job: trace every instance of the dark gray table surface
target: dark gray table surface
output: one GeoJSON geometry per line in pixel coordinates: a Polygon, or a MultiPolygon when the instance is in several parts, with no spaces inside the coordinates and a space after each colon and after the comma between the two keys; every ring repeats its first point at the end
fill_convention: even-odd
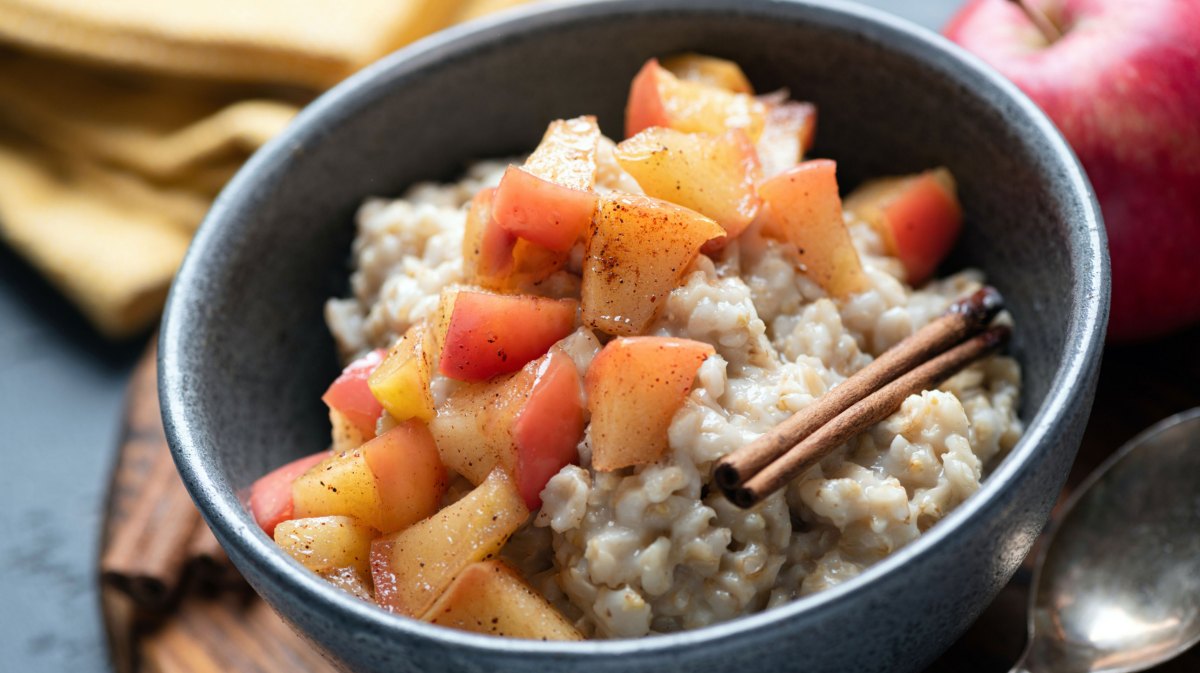
{"type": "MultiPolygon", "coordinates": [[[[0,460],[0,641],[0,673],[110,673],[98,600],[96,572],[100,530],[126,380],[149,335],[118,344],[108,343],[87,325],[86,321],[11,249],[0,242],[0,460]]],[[[866,3],[888,10],[931,28],[940,27],[959,3],[955,0],[870,0],[866,3]]]]}

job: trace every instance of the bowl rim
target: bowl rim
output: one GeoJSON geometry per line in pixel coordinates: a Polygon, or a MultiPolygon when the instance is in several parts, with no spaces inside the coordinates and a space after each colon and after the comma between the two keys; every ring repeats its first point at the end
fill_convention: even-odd
{"type": "Polygon", "coordinates": [[[660,654],[682,647],[725,641],[802,616],[813,617],[856,594],[866,592],[899,567],[917,562],[993,505],[1002,491],[1026,469],[1047,438],[1055,436],[1073,397],[1086,385],[1103,347],[1109,300],[1109,265],[1105,233],[1095,196],[1075,155],[1049,119],[1018,88],[980,60],[935,33],[877,9],[840,0],[560,0],[513,8],[433,34],[377,61],[330,89],[301,111],[285,131],[253,155],[220,194],[196,234],[170,292],[159,337],[159,391],[166,434],[181,477],[206,520],[236,552],[304,601],[338,613],[349,630],[361,628],[401,637],[428,639],[476,653],[589,657],[660,654]],[[442,59],[496,45],[522,34],[609,13],[655,14],[666,11],[683,14],[734,13],[761,16],[786,14],[789,20],[814,22],[857,33],[955,79],[971,82],[979,94],[1004,99],[1040,137],[1045,154],[1061,164],[1061,183],[1080,209],[1079,240],[1086,243],[1070,256],[1079,308],[1069,316],[1067,345],[1040,409],[1028,422],[1023,437],[974,495],[914,541],[841,584],[771,609],[693,630],[629,639],[548,642],[500,638],[459,631],[397,616],[331,586],[284,553],[253,524],[239,499],[217,496],[219,479],[204,469],[206,450],[196,435],[182,391],[187,382],[183,353],[189,318],[202,303],[207,251],[218,243],[224,231],[223,221],[253,194],[261,177],[273,175],[292,157],[293,148],[318,140],[324,125],[348,112],[354,115],[374,80],[412,76],[442,59]]]}

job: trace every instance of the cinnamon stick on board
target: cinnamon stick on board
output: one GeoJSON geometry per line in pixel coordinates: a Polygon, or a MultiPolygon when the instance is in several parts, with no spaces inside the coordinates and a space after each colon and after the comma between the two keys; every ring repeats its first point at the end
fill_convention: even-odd
{"type": "Polygon", "coordinates": [[[244,580],[234,567],[228,556],[207,524],[202,519],[196,526],[187,545],[187,558],[191,574],[202,589],[215,592],[243,586],[244,580]]]}
{"type": "Polygon", "coordinates": [[[115,532],[101,560],[101,576],[103,582],[129,595],[141,607],[151,610],[164,610],[174,597],[182,579],[187,559],[189,541],[200,522],[200,517],[179,478],[169,452],[165,448],[154,455],[154,462],[129,516],[115,532]]]}
{"type": "Polygon", "coordinates": [[[128,390],[120,451],[121,458],[113,478],[104,551],[101,558],[101,576],[105,592],[115,591],[130,597],[139,616],[162,612],[176,592],[184,572],[187,544],[200,519],[176,472],[165,437],[157,395],[155,349],[152,345],[136,368],[128,390]]]}
{"type": "MultiPolygon", "coordinates": [[[[155,361],[156,353],[153,343],[135,368],[128,387],[117,463],[114,468],[108,499],[103,548],[107,550],[116,534],[128,521],[140,498],[150,472],[165,448],[158,405],[155,361]]],[[[143,609],[126,593],[104,582],[100,590],[101,603],[108,640],[110,657],[115,671],[119,673],[138,673],[137,643],[141,629],[148,621],[156,620],[158,614],[143,609]]]]}

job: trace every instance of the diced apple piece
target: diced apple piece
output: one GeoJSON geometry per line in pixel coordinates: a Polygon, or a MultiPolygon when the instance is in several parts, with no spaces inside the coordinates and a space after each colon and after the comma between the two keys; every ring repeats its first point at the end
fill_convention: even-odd
{"type": "Polygon", "coordinates": [[[483,188],[473,197],[466,215],[462,248],[464,264],[464,274],[468,279],[488,287],[498,286],[511,272],[513,248],[517,238],[498,225],[492,216],[492,210],[495,188],[483,188]]]}
{"type": "Polygon", "coordinates": [[[436,309],[427,319],[427,327],[426,340],[430,347],[430,351],[434,356],[436,360],[440,359],[440,354],[444,348],[452,314],[456,300],[463,287],[459,286],[450,286],[443,289],[439,296],[439,301],[436,309]]]}
{"type": "Polygon", "coordinates": [[[457,502],[403,531],[376,539],[371,548],[371,565],[377,602],[387,610],[412,617],[423,615],[463,569],[471,564],[494,556],[530,514],[510,477],[502,469],[496,469],[477,487],[457,502]]]}
{"type": "Polygon", "coordinates": [[[375,479],[381,511],[377,528],[386,533],[401,529],[436,512],[449,483],[448,476],[429,428],[423,421],[411,420],[399,424],[363,447],[363,453],[367,464],[375,479]]]}
{"type": "Polygon", "coordinates": [[[385,359],[367,379],[371,392],[395,421],[404,421],[415,418],[428,422],[434,415],[434,402],[430,388],[433,367],[432,354],[427,352],[424,347],[426,325],[422,322],[413,325],[388,353],[385,359]]]}
{"type": "Polygon", "coordinates": [[[735,129],[718,136],[699,133],[685,133],[668,128],[651,127],[618,144],[614,154],[621,167],[635,178],[647,195],[674,203],[699,212],[713,219],[725,229],[725,240],[731,240],[741,234],[758,213],[759,203],[756,187],[760,172],[756,150],[742,130],[735,129]]]}
{"type": "Polygon", "coordinates": [[[737,93],[754,94],[753,87],[738,64],[729,60],[693,53],[685,53],[663,59],[661,65],[678,78],[720,88],[737,93]]]}
{"type": "Polygon", "coordinates": [[[331,425],[331,447],[334,452],[350,450],[362,445],[369,437],[364,435],[363,430],[353,423],[344,415],[336,409],[329,409],[329,417],[331,425]]]}
{"type": "Polygon", "coordinates": [[[517,237],[504,229],[491,215],[495,188],[487,188],[479,192],[472,201],[467,214],[463,243],[464,275],[470,282],[489,289],[505,291],[535,286],[563,267],[568,257],[567,252],[557,252],[517,237]]]}
{"type": "Polygon", "coordinates": [[[369,554],[371,542],[380,535],[378,531],[352,517],[342,516],[328,516],[284,521],[275,528],[274,539],[281,548],[307,568],[317,573],[323,573],[342,568],[351,568],[364,575],[370,572],[369,554]]]}
{"type": "Polygon", "coordinates": [[[522,167],[510,166],[503,177],[493,199],[492,215],[502,228],[512,235],[557,252],[568,252],[579,239],[591,218],[596,206],[596,195],[593,189],[596,170],[596,152],[600,134],[595,118],[590,116],[556,121],[551,124],[538,147],[522,167]]]}
{"type": "Polygon", "coordinates": [[[582,436],[584,424],[579,376],[573,360],[556,346],[546,356],[527,365],[519,372],[483,383],[467,384],[456,389],[439,409],[430,427],[444,464],[477,485],[496,467],[504,469],[515,481],[524,501],[531,510],[541,506],[540,493],[546,482],[564,466],[578,460],[577,445],[582,436]]]}
{"type": "Polygon", "coordinates": [[[517,371],[529,362],[545,354],[552,345],[573,331],[578,302],[570,299],[552,299],[528,295],[503,295],[461,290],[455,301],[439,364],[439,370],[448,377],[464,381],[483,381],[498,375],[517,371]]]}
{"type": "Polygon", "coordinates": [[[939,168],[914,175],[874,180],[862,185],[847,197],[846,208],[873,226],[885,240],[890,253],[899,258],[905,269],[908,282],[915,286],[922,284],[931,277],[939,264],[954,246],[962,227],[962,210],[957,198],[955,180],[947,168],[939,168]]]}
{"type": "Polygon", "coordinates": [[[625,137],[629,138],[646,129],[657,126],[670,127],[671,120],[664,103],[664,89],[671,90],[671,85],[679,80],[661,67],[656,59],[651,59],[645,63],[632,80],[625,112],[625,137]]]}
{"type": "Polygon", "coordinates": [[[685,132],[703,132],[719,134],[734,128],[743,129],[752,141],[757,141],[762,132],[766,117],[766,104],[745,93],[736,93],[704,83],[681,80],[660,65],[656,59],[650,59],[633,79],[626,111],[626,137],[630,137],[651,126],[662,126],[685,132]]]}
{"type": "Polygon", "coordinates": [[[294,504],[294,517],[299,518],[309,518],[335,515],[352,516],[374,527],[381,517],[378,490],[363,453],[363,446],[349,451],[335,454],[315,466],[296,479],[292,485],[292,496],[294,504]]]}
{"type": "Polygon", "coordinates": [[[489,635],[539,640],[581,640],[582,636],[561,613],[556,610],[544,597],[526,583],[517,572],[501,561],[493,560],[471,564],[459,574],[442,595],[421,618],[426,621],[443,626],[489,635]]]}
{"type": "Polygon", "coordinates": [[[444,465],[478,486],[494,468],[500,467],[511,475],[516,470],[516,447],[511,435],[511,428],[518,411],[527,399],[531,384],[530,365],[519,372],[480,383],[467,383],[457,387],[439,408],[430,428],[444,465]]]}
{"type": "Polygon", "coordinates": [[[554,120],[548,127],[540,143],[526,160],[523,168],[532,175],[576,191],[589,191],[594,187],[596,168],[596,152],[601,134],[595,117],[590,115],[564,120],[554,120]]]}
{"type": "Polygon", "coordinates": [[[585,386],[591,418],[590,431],[593,469],[604,471],[657,462],[668,450],[668,430],[672,419],[688,395],[701,364],[716,351],[711,345],[691,340],[665,337],[614,338],[595,358],[585,377],[585,386]]]}
{"type": "Polygon", "coordinates": [[[807,275],[833,296],[842,298],[867,289],[869,284],[845,224],[836,179],[836,163],[830,160],[820,159],[805,162],[766,181],[758,188],[763,200],[763,233],[793,244],[807,275]]]}
{"type": "Polygon", "coordinates": [[[810,103],[785,101],[769,105],[763,132],[757,144],[757,152],[762,168],[762,175],[766,178],[771,178],[793,167],[802,160],[805,153],[810,150],[814,141],[817,115],[815,106],[810,103]]]}
{"type": "Polygon", "coordinates": [[[370,572],[361,572],[352,568],[336,568],[331,570],[318,573],[324,580],[339,589],[355,597],[373,604],[375,601],[370,572]]]}
{"type": "Polygon", "coordinates": [[[493,201],[493,216],[502,228],[511,235],[525,239],[555,251],[565,252],[575,245],[595,209],[596,193],[574,190],[535,176],[523,168],[510,166],[502,178],[493,201]]]}
{"type": "Polygon", "coordinates": [[[316,454],[298,459],[276,469],[255,481],[250,490],[248,506],[257,523],[269,536],[273,535],[276,527],[279,523],[293,517],[294,507],[292,492],[292,485],[295,480],[314,466],[330,456],[330,451],[323,451],[316,454]]]}
{"type": "Polygon", "coordinates": [[[436,511],[449,481],[432,436],[423,422],[412,420],[400,424],[357,449],[334,455],[307,471],[291,485],[295,517],[300,518],[341,515],[353,517],[385,533],[400,530],[436,511]]]}
{"type": "Polygon", "coordinates": [[[375,436],[376,423],[383,409],[371,392],[367,380],[372,371],[381,363],[386,351],[380,349],[368,353],[348,365],[321,397],[330,409],[336,409],[359,429],[366,438],[375,436]]]}
{"type": "Polygon", "coordinates": [[[559,349],[549,353],[533,371],[534,380],[525,404],[517,411],[511,434],[517,450],[516,478],[518,489],[527,505],[532,510],[542,506],[540,494],[547,482],[565,466],[578,461],[578,444],[584,433],[583,403],[581,398],[582,386],[577,369],[571,357],[559,349]]]}
{"type": "Polygon", "coordinates": [[[513,248],[512,255],[513,262],[510,273],[503,284],[494,289],[509,291],[528,291],[536,289],[541,283],[565,266],[570,255],[570,251],[558,252],[518,237],[513,248]]]}
{"type": "Polygon", "coordinates": [[[603,198],[589,232],[582,278],[582,313],[584,324],[612,335],[634,335],[644,330],[660,309],[667,295],[680,284],[682,278],[704,244],[726,233],[714,220],[692,210],[655,198],[638,195],[615,193],[603,198]]]}

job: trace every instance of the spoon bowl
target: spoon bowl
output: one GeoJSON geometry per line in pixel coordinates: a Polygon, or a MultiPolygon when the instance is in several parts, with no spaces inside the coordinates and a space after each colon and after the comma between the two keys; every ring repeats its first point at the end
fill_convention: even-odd
{"type": "Polygon", "coordinates": [[[1068,673],[1141,671],[1177,656],[1200,640],[1200,412],[1199,408],[1166,419],[1131,440],[1089,477],[1066,504],[1061,518],[1050,531],[1046,548],[1035,571],[1030,608],[1030,644],[1013,673],[1048,671],[1068,673]]]}

